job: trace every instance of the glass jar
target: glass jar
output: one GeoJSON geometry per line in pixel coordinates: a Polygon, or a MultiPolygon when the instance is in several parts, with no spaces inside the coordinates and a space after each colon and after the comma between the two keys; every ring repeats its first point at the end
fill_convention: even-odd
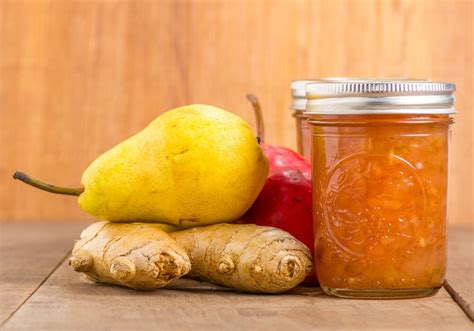
{"type": "Polygon", "coordinates": [[[315,228],[315,268],[323,291],[330,295],[353,298],[402,298],[427,296],[435,293],[443,284],[446,266],[446,231],[448,176],[448,160],[455,84],[420,81],[359,80],[347,82],[317,82],[306,85],[308,102],[306,114],[312,130],[313,204],[315,228]]]}
{"type": "Polygon", "coordinates": [[[298,153],[302,155],[306,160],[311,161],[311,130],[304,112],[306,109],[306,103],[307,101],[305,93],[305,84],[316,81],[314,80],[295,80],[291,82],[292,97],[292,101],[291,108],[293,111],[292,115],[295,119],[296,123],[297,143],[297,147],[298,153]]]}

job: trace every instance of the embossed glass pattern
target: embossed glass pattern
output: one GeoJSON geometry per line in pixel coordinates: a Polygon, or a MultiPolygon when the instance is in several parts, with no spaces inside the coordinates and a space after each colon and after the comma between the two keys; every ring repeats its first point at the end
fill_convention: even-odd
{"type": "Polygon", "coordinates": [[[312,114],[310,120],[313,136],[313,190],[315,233],[315,266],[321,286],[326,293],[344,297],[377,298],[418,297],[433,294],[442,286],[446,267],[446,229],[449,143],[451,119],[449,115],[429,114],[375,114],[339,115],[312,114]]]}

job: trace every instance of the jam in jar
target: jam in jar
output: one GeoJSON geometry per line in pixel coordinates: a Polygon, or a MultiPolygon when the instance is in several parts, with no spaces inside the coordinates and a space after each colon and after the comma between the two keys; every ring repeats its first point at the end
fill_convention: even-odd
{"type": "Polygon", "coordinates": [[[306,113],[312,130],[313,204],[315,228],[315,266],[321,287],[329,295],[354,298],[401,298],[426,296],[435,293],[443,284],[446,266],[446,230],[450,126],[452,122],[454,84],[426,81],[357,80],[341,82],[317,82],[306,85],[308,101],[306,113]]]}
{"type": "Polygon", "coordinates": [[[296,124],[297,143],[297,147],[298,153],[302,155],[306,160],[311,161],[311,131],[306,115],[303,113],[306,109],[306,103],[307,101],[305,93],[305,86],[307,83],[314,82],[314,80],[295,80],[291,82],[292,100],[291,108],[293,112],[292,116],[295,118],[296,124]]]}

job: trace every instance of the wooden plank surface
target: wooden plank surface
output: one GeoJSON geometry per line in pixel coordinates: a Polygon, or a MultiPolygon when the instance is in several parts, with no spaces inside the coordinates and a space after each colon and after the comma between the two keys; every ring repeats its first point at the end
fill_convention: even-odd
{"type": "Polygon", "coordinates": [[[448,270],[446,278],[447,280],[447,286],[445,286],[453,297],[458,300],[458,304],[462,306],[468,316],[474,321],[474,227],[452,227],[449,232],[448,270]]]}
{"type": "MultiPolygon", "coordinates": [[[[330,76],[386,76],[426,78],[453,81],[457,83],[456,106],[459,112],[454,125],[450,198],[450,219],[460,223],[474,221],[473,130],[474,117],[473,52],[473,0],[326,0],[304,1],[278,0],[265,1],[245,0],[159,0],[87,0],[1,0],[0,5],[0,178],[8,178],[16,168],[60,185],[78,186],[83,171],[98,155],[141,129],[164,110],[190,103],[207,103],[227,108],[254,123],[245,94],[252,91],[260,97],[266,121],[267,142],[295,147],[296,139],[293,119],[288,108],[290,102],[289,83],[291,79],[330,76]]],[[[58,221],[88,218],[78,207],[75,198],[49,195],[6,179],[0,191],[0,219],[25,220],[41,219],[58,221]]]]}
{"type": "Polygon", "coordinates": [[[319,293],[314,296],[296,294],[274,295],[262,295],[242,294],[225,291],[208,291],[160,290],[152,292],[142,292],[110,286],[83,283],[65,262],[10,320],[5,326],[5,330],[33,329],[40,330],[112,330],[116,329],[131,330],[246,330],[304,330],[325,329],[338,330],[400,329],[435,330],[472,330],[472,324],[443,288],[435,297],[412,300],[374,301],[348,300],[331,298],[319,293]]]}
{"type": "MultiPolygon", "coordinates": [[[[258,295],[237,293],[226,290],[214,290],[212,286],[198,284],[189,280],[185,280],[173,286],[181,289],[165,289],[149,292],[141,292],[118,287],[84,283],[65,261],[11,318],[5,325],[4,330],[34,329],[39,330],[108,330],[112,329],[135,330],[147,329],[160,330],[247,330],[369,330],[373,329],[408,330],[472,330],[473,324],[443,288],[436,296],[421,299],[373,301],[367,300],[349,300],[327,297],[318,289],[299,289],[294,293],[279,295],[258,295]]],[[[454,258],[449,275],[456,275],[457,262],[454,258]]],[[[467,279],[472,278],[472,274],[463,274],[467,279]]]]}
{"type": "Polygon", "coordinates": [[[78,239],[81,229],[86,226],[80,223],[72,224],[10,224],[2,223],[0,227],[0,273],[1,277],[0,288],[0,325],[31,295],[58,265],[72,247],[74,239],[78,239]]]}

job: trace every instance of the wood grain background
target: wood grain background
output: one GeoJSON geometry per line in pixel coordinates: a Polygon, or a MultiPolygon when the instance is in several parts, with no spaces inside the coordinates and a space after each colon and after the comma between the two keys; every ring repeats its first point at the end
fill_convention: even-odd
{"type": "Polygon", "coordinates": [[[245,98],[247,92],[257,93],[264,107],[268,142],[295,147],[294,125],[288,106],[290,101],[289,84],[292,79],[328,76],[398,76],[452,81],[457,84],[457,114],[453,138],[450,208],[450,223],[474,223],[473,175],[474,130],[473,101],[473,2],[468,0],[367,1],[363,0],[301,1],[296,0],[172,1],[45,1],[0,0],[0,221],[88,219],[78,207],[75,198],[49,195],[11,180],[13,170],[21,169],[50,182],[72,186],[78,185],[82,172],[96,156],[141,129],[163,111],[181,105],[200,102],[217,105],[237,113],[253,123],[252,114],[245,98]]]}

